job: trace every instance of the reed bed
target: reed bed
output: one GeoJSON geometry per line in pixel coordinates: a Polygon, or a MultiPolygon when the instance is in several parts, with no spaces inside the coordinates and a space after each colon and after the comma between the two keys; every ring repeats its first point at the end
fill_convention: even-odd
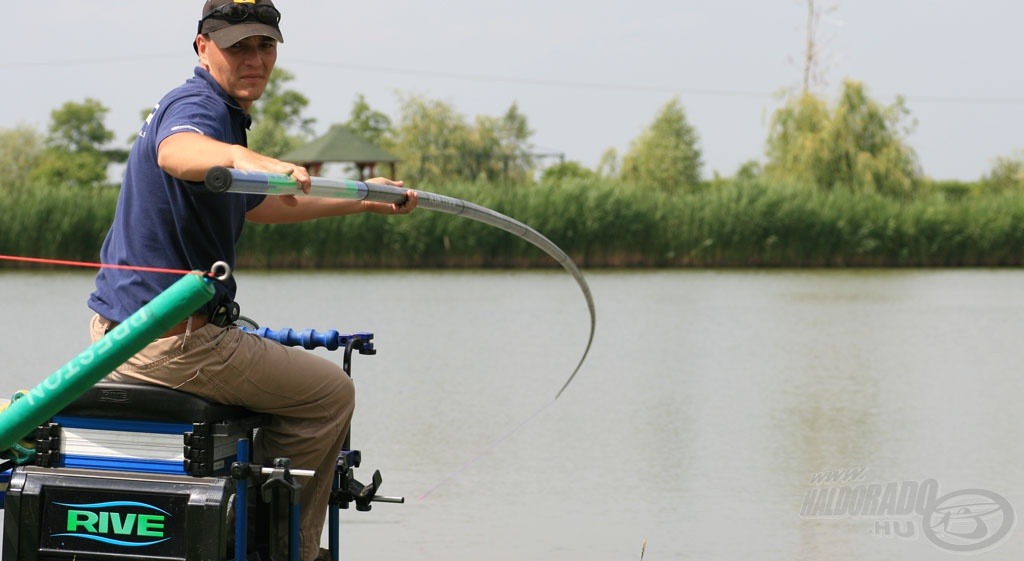
{"type": "MultiPolygon", "coordinates": [[[[927,192],[908,200],[839,190],[830,192],[753,181],[721,183],[694,192],[669,194],[605,180],[567,181],[544,185],[520,186],[462,183],[432,189],[497,210],[534,227],[570,254],[581,267],[904,267],[1021,266],[1024,247],[1024,194],[1012,191],[952,198],[939,191],[927,192]]],[[[482,224],[444,214],[424,211],[405,217],[362,215],[290,225],[249,225],[239,249],[240,268],[338,268],[557,267],[545,254],[514,236],[482,224]]],[[[0,199],[0,254],[94,261],[112,217],[117,188],[22,188],[12,189],[0,199]]]]}
{"type": "MultiPolygon", "coordinates": [[[[103,186],[89,187],[75,187],[20,186],[0,191],[0,250],[0,254],[40,258],[86,261],[97,261],[100,247],[113,216],[118,189],[103,186]]],[[[4,267],[21,267],[16,264],[4,263],[4,267]]]]}

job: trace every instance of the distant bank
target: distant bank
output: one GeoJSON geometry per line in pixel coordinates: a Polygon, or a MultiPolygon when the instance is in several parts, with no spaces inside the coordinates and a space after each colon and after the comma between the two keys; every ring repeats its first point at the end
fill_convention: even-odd
{"type": "MultiPolygon", "coordinates": [[[[600,180],[526,186],[463,184],[425,188],[490,207],[530,225],[567,251],[581,267],[923,267],[1020,266],[1024,260],[1024,194],[1016,191],[969,194],[930,190],[903,200],[879,194],[815,190],[757,182],[723,182],[686,193],[648,190],[600,180]]],[[[241,247],[238,266],[245,268],[360,268],[557,267],[547,255],[515,237],[485,225],[423,210],[403,220],[364,215],[279,226],[248,225],[241,247]]],[[[0,196],[0,254],[94,261],[112,217],[118,189],[106,187],[90,188],[19,187],[0,196]]]]}

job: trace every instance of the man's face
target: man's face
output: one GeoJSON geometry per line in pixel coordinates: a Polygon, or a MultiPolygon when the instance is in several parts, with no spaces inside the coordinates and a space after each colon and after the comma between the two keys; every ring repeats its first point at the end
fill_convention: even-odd
{"type": "Polygon", "coordinates": [[[273,38],[262,36],[254,36],[248,37],[229,47],[222,49],[211,40],[200,36],[197,41],[198,50],[201,64],[227,93],[239,102],[247,112],[253,102],[261,97],[267,85],[276,62],[277,54],[277,42],[273,38]]]}

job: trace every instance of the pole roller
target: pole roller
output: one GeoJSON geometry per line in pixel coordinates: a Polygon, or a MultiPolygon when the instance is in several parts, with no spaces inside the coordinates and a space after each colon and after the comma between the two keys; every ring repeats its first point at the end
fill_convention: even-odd
{"type": "Polygon", "coordinates": [[[215,290],[211,279],[197,272],[184,276],[92,345],[29,391],[11,402],[8,408],[0,414],[0,452],[7,450],[32,433],[36,427],[50,419],[104,377],[175,325],[185,319],[213,297],[215,290]]]}

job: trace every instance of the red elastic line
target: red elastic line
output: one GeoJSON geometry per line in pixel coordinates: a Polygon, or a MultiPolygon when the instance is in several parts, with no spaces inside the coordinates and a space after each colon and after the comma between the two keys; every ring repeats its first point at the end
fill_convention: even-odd
{"type": "MultiPolygon", "coordinates": [[[[122,265],[106,264],[91,262],[70,261],[62,260],[25,257],[4,255],[0,255],[0,260],[45,264],[67,266],[91,268],[108,268],[115,269],[183,275],[193,273],[193,271],[164,268],[149,267],[122,265]]],[[[212,273],[204,273],[208,276],[212,273]]]]}

